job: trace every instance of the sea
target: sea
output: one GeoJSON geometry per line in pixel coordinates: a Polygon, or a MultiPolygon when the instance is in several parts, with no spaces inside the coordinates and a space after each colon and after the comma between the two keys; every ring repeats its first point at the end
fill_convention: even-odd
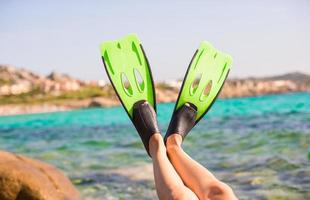
{"type": "MultiPolygon", "coordinates": [[[[210,170],[215,176],[232,187],[239,199],[270,200],[310,200],[310,93],[290,93],[286,94],[239,98],[218,99],[207,114],[189,134],[184,142],[184,150],[194,159],[210,170]]],[[[152,179],[143,178],[143,170],[140,179],[132,178],[137,171],[133,170],[151,166],[151,159],[147,156],[138,135],[122,107],[94,108],[52,113],[5,116],[0,116],[0,149],[13,152],[44,161],[61,169],[73,182],[86,200],[102,199],[111,200],[157,199],[154,183],[152,179]]],[[[165,103],[157,105],[159,125],[164,135],[174,107],[174,103],[165,103]]],[[[152,173],[145,170],[145,177],[152,177],[152,173]]]]}

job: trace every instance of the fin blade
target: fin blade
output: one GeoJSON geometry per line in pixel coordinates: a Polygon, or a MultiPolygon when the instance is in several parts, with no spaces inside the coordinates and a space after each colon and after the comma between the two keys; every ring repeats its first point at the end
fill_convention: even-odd
{"type": "Polygon", "coordinates": [[[232,58],[227,54],[221,52],[216,49],[208,42],[204,41],[200,45],[193,58],[189,66],[184,79],[178,98],[175,109],[176,110],[186,103],[194,104],[197,108],[197,112],[196,123],[204,116],[211,107],[218,95],[224,83],[230,69],[232,62],[232,58]],[[201,73],[201,78],[197,87],[193,95],[192,85],[195,80],[195,77],[201,73]]]}
{"type": "Polygon", "coordinates": [[[146,100],[156,109],[154,86],[150,68],[145,54],[143,50],[139,39],[136,34],[130,34],[118,40],[103,42],[100,46],[100,48],[104,66],[110,81],[117,94],[117,95],[130,118],[132,119],[133,111],[133,106],[135,102],[142,100],[146,100]]]}

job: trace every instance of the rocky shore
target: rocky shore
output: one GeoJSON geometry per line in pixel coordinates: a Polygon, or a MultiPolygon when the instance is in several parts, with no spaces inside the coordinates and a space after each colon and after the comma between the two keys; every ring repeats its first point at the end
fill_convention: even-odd
{"type": "Polygon", "coordinates": [[[72,200],[77,200],[81,199],[80,195],[78,191],[73,185],[69,179],[59,170],[52,166],[37,160],[32,159],[27,157],[3,151],[0,151],[0,199],[3,200],[31,200],[65,200],[63,199],[72,200]]]}
{"type": "MultiPolygon", "coordinates": [[[[35,113],[61,111],[83,108],[94,107],[109,107],[119,105],[119,102],[110,84],[102,80],[98,81],[84,81],[73,78],[69,76],[53,72],[47,76],[42,76],[27,70],[5,65],[0,65],[0,115],[9,115],[29,113],[35,113]]],[[[275,94],[293,92],[310,92],[310,75],[295,72],[279,76],[259,78],[231,79],[227,80],[220,94],[220,98],[226,98],[252,96],[257,96],[269,94],[275,94]]],[[[182,81],[169,81],[160,83],[156,83],[156,94],[158,103],[167,102],[172,102],[176,100],[182,81]]]]}

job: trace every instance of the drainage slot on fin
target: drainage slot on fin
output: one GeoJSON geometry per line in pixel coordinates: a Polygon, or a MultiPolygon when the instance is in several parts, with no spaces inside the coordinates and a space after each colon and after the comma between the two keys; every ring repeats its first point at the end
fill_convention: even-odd
{"type": "Polygon", "coordinates": [[[199,61],[201,57],[204,52],[204,50],[202,50],[198,56],[198,57],[195,64],[194,69],[196,68],[199,61]]]}
{"type": "Polygon", "coordinates": [[[204,90],[201,95],[200,100],[201,101],[205,101],[209,95],[211,91],[212,87],[212,80],[210,80],[206,85],[204,90]]]}
{"type": "Polygon", "coordinates": [[[136,55],[138,59],[140,65],[142,65],[142,62],[137,48],[135,43],[133,41],[132,43],[132,50],[136,55]]]}
{"type": "Polygon", "coordinates": [[[200,73],[198,74],[197,74],[195,78],[190,87],[190,94],[191,96],[194,95],[194,94],[196,91],[199,85],[200,81],[202,77],[202,74],[200,73]]]}
{"type": "Polygon", "coordinates": [[[213,57],[215,59],[217,57],[218,53],[216,52],[213,57]]]}
{"type": "Polygon", "coordinates": [[[227,64],[226,62],[223,68],[220,76],[217,82],[218,84],[219,82],[222,78],[227,66],[227,64]]]}
{"type": "Polygon", "coordinates": [[[134,68],[134,74],[136,82],[138,89],[141,93],[144,91],[145,84],[140,72],[139,71],[138,69],[134,68]]]}
{"type": "Polygon", "coordinates": [[[103,58],[104,64],[107,64],[109,69],[110,72],[111,70],[111,72],[114,76],[114,71],[109,58],[107,51],[105,51],[104,54],[103,58]]]}
{"type": "Polygon", "coordinates": [[[121,79],[123,88],[125,92],[128,96],[132,96],[133,92],[131,85],[126,75],[124,74],[126,73],[121,73],[121,79]]]}

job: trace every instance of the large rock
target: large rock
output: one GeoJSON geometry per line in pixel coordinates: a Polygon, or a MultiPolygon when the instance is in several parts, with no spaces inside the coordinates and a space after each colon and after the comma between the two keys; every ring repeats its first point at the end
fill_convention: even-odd
{"type": "Polygon", "coordinates": [[[74,187],[69,180],[64,174],[54,167],[45,163],[22,156],[7,152],[0,151],[0,199],[3,200],[75,200],[80,199],[79,193],[74,187]]]}

